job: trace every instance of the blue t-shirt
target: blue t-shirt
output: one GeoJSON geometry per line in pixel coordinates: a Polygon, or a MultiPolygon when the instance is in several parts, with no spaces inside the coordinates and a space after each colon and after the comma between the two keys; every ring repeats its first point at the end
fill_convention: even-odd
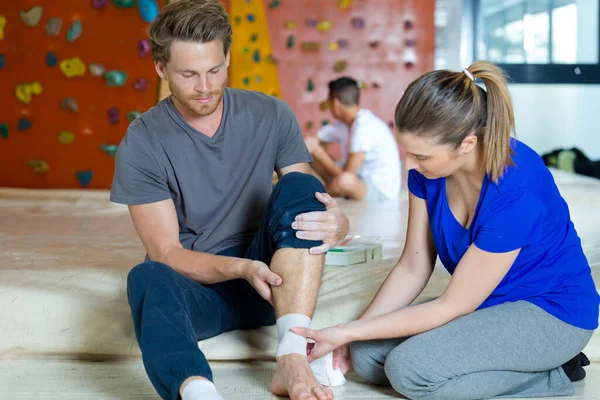
{"type": "Polygon", "coordinates": [[[591,274],[591,269],[582,249],[581,243],[570,217],[568,206],[560,194],[552,175],[538,154],[526,145],[515,140],[513,144],[515,166],[509,168],[497,184],[485,176],[474,218],[468,229],[463,227],[455,218],[449,206],[446,194],[446,178],[429,180],[415,170],[409,171],[408,188],[416,196],[426,200],[432,233],[439,257],[451,275],[471,244],[487,252],[500,253],[522,249],[510,270],[498,286],[479,308],[484,308],[507,302],[523,300],[533,303],[566,323],[585,329],[591,330],[598,327],[599,299],[591,274]]]}

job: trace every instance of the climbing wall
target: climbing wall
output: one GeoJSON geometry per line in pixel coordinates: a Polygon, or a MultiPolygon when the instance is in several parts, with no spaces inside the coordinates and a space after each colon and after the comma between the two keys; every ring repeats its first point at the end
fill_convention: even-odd
{"type": "Polygon", "coordinates": [[[151,58],[145,32],[149,22],[155,17],[164,0],[13,0],[0,3],[0,92],[3,96],[0,111],[0,157],[2,161],[0,173],[0,186],[40,188],[85,188],[109,189],[114,169],[114,153],[131,120],[156,103],[158,81],[151,58]]]}
{"type": "Polygon", "coordinates": [[[386,121],[392,122],[394,108],[408,84],[417,77],[433,68],[434,52],[434,0],[238,0],[230,1],[237,50],[241,55],[232,58],[231,86],[259,90],[269,94],[276,93],[277,81],[281,83],[281,96],[294,110],[306,135],[314,134],[320,126],[332,120],[325,103],[328,93],[327,82],[346,74],[361,82],[361,105],[370,109],[386,121]],[[271,47],[260,41],[267,39],[259,34],[257,45],[251,40],[257,28],[264,20],[260,10],[265,10],[271,47]],[[262,59],[253,61],[252,56],[256,48],[261,48],[262,59]],[[254,78],[259,71],[264,71],[260,83],[254,78]],[[272,72],[272,65],[276,65],[277,77],[272,72]],[[271,50],[273,58],[263,56],[271,50]],[[234,8],[234,4],[239,7],[239,13],[234,8]]]}

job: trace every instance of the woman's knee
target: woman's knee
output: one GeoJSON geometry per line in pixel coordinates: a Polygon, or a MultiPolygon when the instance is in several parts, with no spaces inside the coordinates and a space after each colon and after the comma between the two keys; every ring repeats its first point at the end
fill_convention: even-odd
{"type": "Polygon", "coordinates": [[[383,360],[377,360],[374,353],[373,344],[368,341],[359,341],[350,344],[350,351],[353,369],[360,376],[368,382],[381,385],[390,385],[385,375],[383,364],[383,360]]]}
{"type": "Polygon", "coordinates": [[[409,399],[424,399],[431,400],[436,399],[436,388],[439,386],[437,380],[432,375],[432,369],[428,365],[427,357],[420,356],[412,351],[409,342],[399,346],[389,354],[385,362],[385,373],[393,389],[409,399]]]}

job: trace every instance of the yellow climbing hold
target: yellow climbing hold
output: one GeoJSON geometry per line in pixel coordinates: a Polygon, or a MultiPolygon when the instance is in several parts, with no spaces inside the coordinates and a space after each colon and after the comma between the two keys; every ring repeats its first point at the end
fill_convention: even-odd
{"type": "Polygon", "coordinates": [[[329,20],[325,20],[318,23],[317,29],[322,32],[324,32],[330,30],[332,27],[332,22],[329,20]]]}
{"type": "Polygon", "coordinates": [[[34,82],[30,83],[23,83],[16,86],[15,91],[16,95],[19,100],[25,104],[29,104],[32,99],[32,95],[37,95],[41,94],[42,90],[42,86],[41,86],[40,82],[34,82]]]}
{"type": "Polygon", "coordinates": [[[28,166],[34,169],[32,170],[37,173],[47,172],[50,168],[48,163],[46,161],[40,160],[31,160],[27,162],[27,166],[28,166]]]}
{"type": "Polygon", "coordinates": [[[295,29],[296,27],[296,22],[292,21],[286,21],[285,24],[285,28],[288,29],[295,29]]]}
{"type": "Polygon", "coordinates": [[[335,51],[339,49],[339,46],[337,42],[331,42],[330,44],[329,42],[328,48],[333,51],[335,51]]]}
{"type": "Polygon", "coordinates": [[[4,15],[0,15],[0,40],[4,39],[4,29],[6,25],[6,18],[4,15]]]}
{"type": "Polygon", "coordinates": [[[59,67],[60,69],[66,77],[70,78],[84,75],[86,71],[86,67],[82,60],[78,56],[70,59],[65,59],[60,62],[59,67]]]}
{"type": "Polygon", "coordinates": [[[338,5],[339,8],[342,9],[346,9],[350,7],[352,2],[352,0],[339,0],[338,5]]]}
{"type": "Polygon", "coordinates": [[[59,138],[59,142],[63,144],[72,144],[75,139],[75,134],[69,131],[64,131],[60,133],[59,138]]]}

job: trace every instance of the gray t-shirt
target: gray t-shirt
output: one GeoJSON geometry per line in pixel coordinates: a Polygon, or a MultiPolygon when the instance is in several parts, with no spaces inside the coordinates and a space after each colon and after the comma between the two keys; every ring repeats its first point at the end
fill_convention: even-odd
{"type": "Polygon", "coordinates": [[[304,143],[297,119],[288,105],[279,99],[256,92],[227,88],[224,95],[224,108],[222,122],[212,139],[194,129],[180,116],[169,96],[131,123],[117,151],[110,201],[126,204],[145,204],[172,198],[176,207],[181,245],[187,249],[215,254],[230,247],[250,242],[258,228],[272,189],[272,171],[298,163],[313,161],[304,143]]]}

